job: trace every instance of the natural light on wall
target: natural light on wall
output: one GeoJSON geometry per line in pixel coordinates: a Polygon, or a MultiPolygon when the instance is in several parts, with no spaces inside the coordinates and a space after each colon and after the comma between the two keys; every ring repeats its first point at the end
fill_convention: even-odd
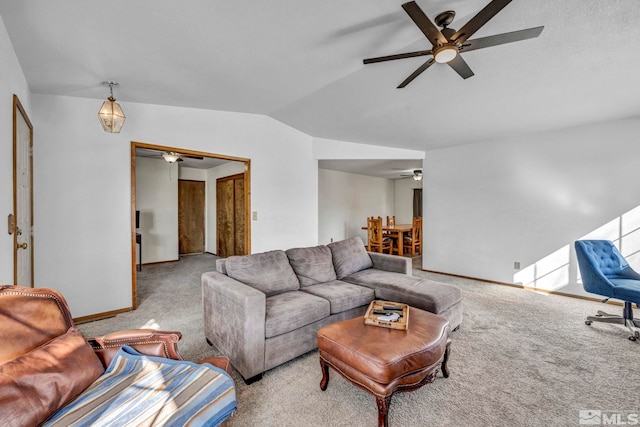
{"type": "MultiPolygon", "coordinates": [[[[581,283],[580,272],[577,268],[572,241],[561,248],[517,272],[513,277],[513,281],[525,287],[547,291],[553,291],[558,290],[570,284],[572,273],[575,278],[575,283],[581,283]]],[[[640,271],[640,205],[576,240],[610,240],[617,246],[621,253],[633,268],[640,271]]]]}
{"type": "Polygon", "coordinates": [[[524,268],[514,275],[514,283],[520,283],[524,286],[544,290],[555,290],[561,288],[569,283],[569,270],[570,248],[569,244],[563,247],[533,264],[524,268]]]}

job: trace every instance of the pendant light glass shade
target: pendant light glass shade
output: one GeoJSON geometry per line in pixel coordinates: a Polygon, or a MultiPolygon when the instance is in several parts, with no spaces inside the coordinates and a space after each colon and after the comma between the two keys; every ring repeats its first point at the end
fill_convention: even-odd
{"type": "Polygon", "coordinates": [[[106,82],[102,84],[108,84],[110,88],[111,94],[106,101],[104,101],[98,113],[98,117],[103,128],[106,132],[113,133],[119,133],[126,119],[126,118],[119,104],[118,104],[113,96],[113,86],[119,84],[116,82],[106,82]]]}

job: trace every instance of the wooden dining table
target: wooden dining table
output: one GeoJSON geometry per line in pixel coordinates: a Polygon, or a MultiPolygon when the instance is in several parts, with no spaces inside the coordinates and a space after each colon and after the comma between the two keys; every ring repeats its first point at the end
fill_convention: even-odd
{"type": "MultiPolygon", "coordinates": [[[[411,234],[413,229],[413,224],[397,224],[392,226],[383,225],[382,228],[383,233],[388,236],[397,238],[398,244],[398,255],[403,256],[403,238],[405,233],[411,234]]],[[[364,230],[368,230],[366,226],[361,228],[364,230]]]]}

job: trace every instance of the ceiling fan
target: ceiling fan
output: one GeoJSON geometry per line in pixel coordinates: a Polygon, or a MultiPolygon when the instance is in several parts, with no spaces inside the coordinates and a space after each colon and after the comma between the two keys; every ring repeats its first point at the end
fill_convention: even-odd
{"type": "Polygon", "coordinates": [[[183,154],[175,152],[162,152],[161,156],[169,163],[180,162],[185,160],[182,158],[189,158],[202,160],[203,158],[202,156],[198,156],[183,154]]]}
{"type": "Polygon", "coordinates": [[[465,52],[537,37],[543,30],[543,26],[469,40],[470,37],[507,5],[512,1],[510,0],[493,0],[457,31],[449,27],[455,16],[455,11],[446,11],[437,15],[433,23],[414,1],[403,4],[402,7],[431,43],[432,49],[366,59],[362,61],[367,64],[421,56],[433,55],[428,60],[401,83],[397,88],[404,88],[435,62],[446,63],[452,68],[464,79],[474,76],[473,72],[460,54],[465,52]]]}
{"type": "Polygon", "coordinates": [[[411,174],[402,174],[399,176],[404,177],[414,177],[412,178],[416,181],[421,181],[422,179],[422,170],[418,169],[414,169],[411,174]]]}

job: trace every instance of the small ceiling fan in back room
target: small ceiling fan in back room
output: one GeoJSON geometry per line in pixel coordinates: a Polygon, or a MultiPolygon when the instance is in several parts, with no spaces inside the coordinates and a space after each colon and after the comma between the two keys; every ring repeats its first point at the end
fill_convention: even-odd
{"type": "Polygon", "coordinates": [[[433,23],[414,1],[403,4],[402,7],[426,37],[432,45],[432,49],[366,59],[362,60],[366,64],[430,55],[432,56],[397,87],[402,89],[436,62],[441,63],[446,63],[464,79],[471,77],[474,73],[462,57],[462,53],[498,45],[534,38],[540,35],[544,27],[543,26],[469,40],[470,37],[507,5],[512,1],[510,0],[493,0],[461,28],[457,30],[448,27],[455,17],[455,11],[446,11],[438,14],[433,23]]]}
{"type": "Polygon", "coordinates": [[[400,177],[411,177],[416,181],[421,181],[422,179],[422,170],[418,169],[416,169],[410,172],[413,172],[409,174],[401,174],[400,177]]]}

